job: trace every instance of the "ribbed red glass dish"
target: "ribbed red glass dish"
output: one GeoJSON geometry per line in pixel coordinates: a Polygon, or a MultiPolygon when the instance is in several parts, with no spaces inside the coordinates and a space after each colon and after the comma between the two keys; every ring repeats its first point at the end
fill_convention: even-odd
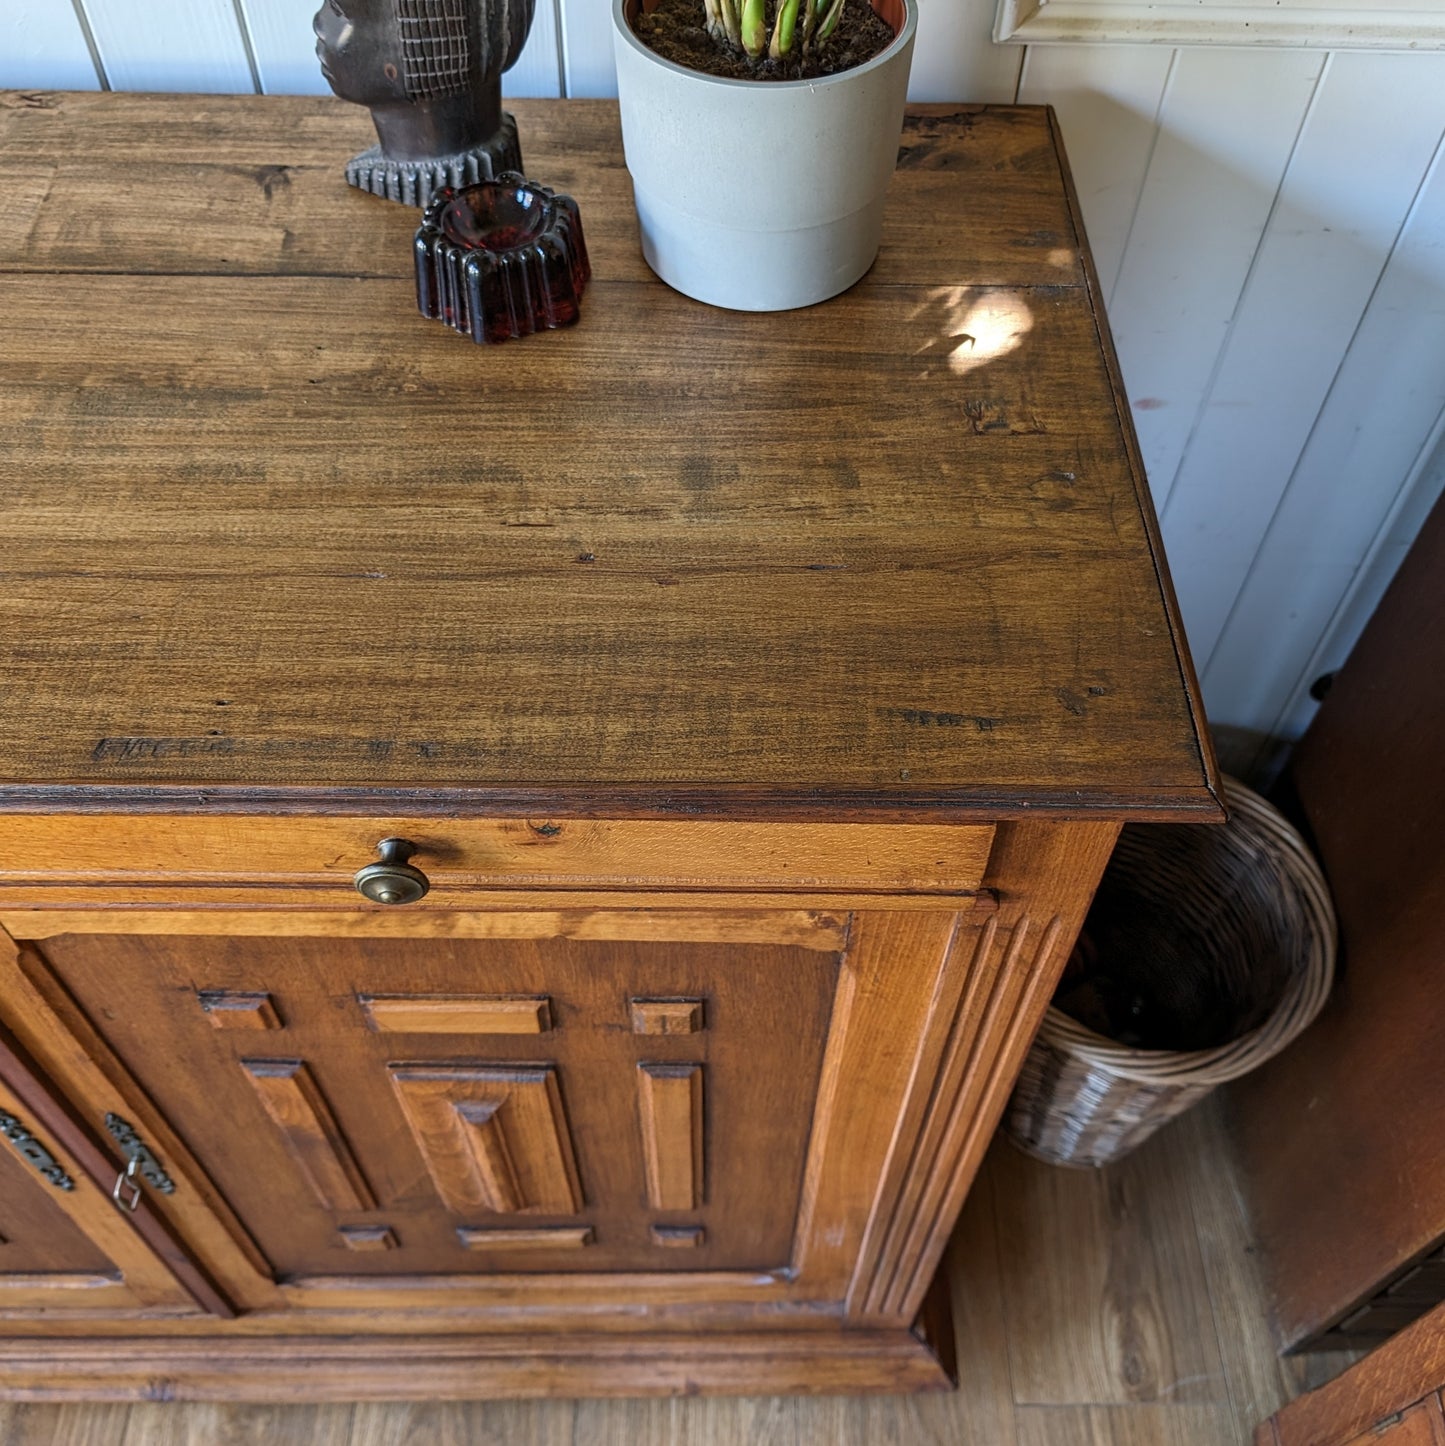
{"type": "Polygon", "coordinates": [[[427,207],[414,243],[419,307],[424,315],[442,321],[480,343],[494,343],[575,323],[580,315],[580,300],[591,273],[577,202],[511,172],[494,179],[465,187],[438,189],[427,207]]]}

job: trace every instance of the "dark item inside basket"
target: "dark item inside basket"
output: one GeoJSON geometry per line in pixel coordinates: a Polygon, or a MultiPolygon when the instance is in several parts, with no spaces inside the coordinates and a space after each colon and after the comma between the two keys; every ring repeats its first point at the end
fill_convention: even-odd
{"type": "Polygon", "coordinates": [[[1266,858],[1240,856],[1234,839],[1226,878],[1221,877],[1223,830],[1193,825],[1126,826],[1054,1000],[1054,1006],[1084,1026],[1120,1044],[1150,1050],[1189,1051],[1213,1048],[1240,1038],[1268,1018],[1288,987],[1293,965],[1275,922],[1277,873],[1266,858]]]}

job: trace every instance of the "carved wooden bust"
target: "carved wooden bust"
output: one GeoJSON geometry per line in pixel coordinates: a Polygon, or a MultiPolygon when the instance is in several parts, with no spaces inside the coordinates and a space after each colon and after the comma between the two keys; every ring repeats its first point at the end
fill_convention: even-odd
{"type": "Polygon", "coordinates": [[[313,19],[322,73],[337,96],[369,107],[380,143],[352,159],[347,168],[347,180],[361,188],[411,205],[424,206],[434,188],[484,181],[505,170],[522,170],[515,120],[501,107],[500,77],[519,57],[533,20],[534,0],[326,0],[313,19]]]}

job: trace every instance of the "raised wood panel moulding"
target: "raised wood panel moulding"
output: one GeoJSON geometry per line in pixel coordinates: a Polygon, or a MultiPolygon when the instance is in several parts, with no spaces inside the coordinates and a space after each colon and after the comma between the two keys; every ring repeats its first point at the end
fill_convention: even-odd
{"type": "MultiPolygon", "coordinates": [[[[433,1318],[421,1325],[414,1313],[420,1310],[470,1311],[466,1330],[495,1335],[526,1329],[543,1336],[575,1328],[580,1308],[590,1327],[600,1332],[635,1332],[665,1318],[686,1318],[699,1328],[738,1332],[752,1329],[833,1328],[837,1309],[799,1291],[788,1268],[763,1272],[704,1268],[636,1270],[617,1273],[587,1269],[586,1257],[570,1271],[549,1271],[544,1279],[514,1260],[482,1272],[464,1266],[453,1274],[409,1273],[357,1276],[340,1274],[287,1276],[279,1292],[286,1305],[300,1312],[347,1312],[350,1330],[371,1335],[408,1327],[408,1321],[432,1334],[446,1334],[456,1326],[433,1318]]],[[[328,1328],[321,1322],[296,1329],[324,1334],[328,1328]]]]}
{"type": "Polygon", "coordinates": [[[633,999],[630,1004],[633,1033],[648,1035],[674,1035],[695,1033],[705,1028],[703,1000],[698,999],[633,999]]]}
{"type": "Polygon", "coordinates": [[[434,1185],[447,1208],[462,1215],[480,1208],[501,1213],[533,1212],[571,1214],[582,1207],[582,1192],[554,1066],[393,1065],[388,1067],[391,1080],[434,1185]]]}
{"type": "Polygon", "coordinates": [[[696,1210],[704,1199],[703,1066],[693,1063],[640,1063],[638,1081],[639,1101],[648,1201],[655,1210],[696,1210]]]}
{"type": "Polygon", "coordinates": [[[1372,0],[1350,0],[1346,3],[1307,3],[1303,0],[1275,0],[1271,3],[1188,4],[1181,0],[999,0],[994,30],[995,42],[1026,44],[1155,44],[1171,46],[1266,46],[1322,50],[1430,51],[1445,48],[1445,16],[1438,7],[1392,5],[1372,0]]]}
{"type": "Polygon", "coordinates": [[[252,1060],[241,1061],[266,1111],[279,1130],[285,1144],[322,1207],[334,1211],[375,1209],[376,1199],[314,1076],[304,1062],[297,1060],[252,1060]]]}
{"type": "Polygon", "coordinates": [[[663,1248],[697,1248],[705,1244],[706,1234],[703,1226],[690,1226],[652,1225],[650,1232],[652,1243],[663,1248]]]}
{"type": "Polygon", "coordinates": [[[338,1232],[347,1248],[353,1251],[365,1253],[386,1251],[398,1248],[399,1242],[394,1229],[384,1226],[341,1226],[338,1232]]]}
{"type": "Polygon", "coordinates": [[[594,1230],[589,1226],[570,1227],[543,1227],[532,1229],[497,1229],[458,1227],[456,1234],[461,1244],[468,1250],[483,1252],[490,1251],[575,1249],[594,1244],[594,1230]]]}
{"type": "Polygon", "coordinates": [[[11,1308],[11,1302],[8,1298],[12,1293],[36,1290],[46,1293],[64,1291],[87,1291],[113,1287],[121,1282],[121,1273],[117,1271],[109,1274],[48,1272],[29,1274],[6,1273],[0,1276],[0,1308],[11,1308]]]}
{"type": "MultiPolygon", "coordinates": [[[[563,910],[518,910],[515,895],[466,901],[498,912],[440,910],[419,915],[408,908],[367,911],[238,907],[205,908],[51,908],[0,911],[0,924],[14,939],[41,940],[67,934],[194,935],[208,937],[288,937],[515,939],[566,939],[601,942],[763,943],[834,953],[847,942],[848,914],[792,908],[679,909],[653,896],[597,899],[563,910]]],[[[124,902],[125,889],[106,893],[107,902],[124,902]]],[[[973,900],[973,908],[993,908],[992,896],[973,900]]]]}
{"type": "Polygon", "coordinates": [[[460,1034],[541,1034],[552,1030],[551,1004],[547,996],[498,995],[380,995],[359,997],[370,1028],[387,1033],[460,1034]]]}
{"type": "Polygon", "coordinates": [[[221,1029],[274,1030],[282,1028],[282,1021],[269,993],[216,990],[199,990],[197,996],[200,1006],[213,1027],[221,1029]]]}
{"type": "Polygon", "coordinates": [[[42,1274],[10,1277],[0,1288],[0,1310],[12,1318],[18,1315],[39,1315],[53,1321],[70,1317],[95,1321],[104,1317],[113,1320],[170,1314],[143,1301],[124,1275],[107,1281],[103,1276],[62,1275],[42,1274]]]}

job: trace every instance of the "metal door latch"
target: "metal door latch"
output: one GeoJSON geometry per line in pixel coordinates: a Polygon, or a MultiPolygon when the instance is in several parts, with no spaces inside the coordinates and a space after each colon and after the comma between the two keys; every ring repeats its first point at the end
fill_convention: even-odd
{"type": "Polygon", "coordinates": [[[105,1126],[130,1164],[117,1180],[113,1195],[117,1202],[134,1212],[141,1193],[136,1177],[160,1193],[169,1195],[175,1192],[175,1183],[166,1173],[158,1160],[129,1122],[114,1113],[108,1113],[105,1118],[105,1126]],[[122,1199],[122,1187],[128,1180],[134,1193],[134,1204],[122,1199]]]}
{"type": "Polygon", "coordinates": [[[143,1196],[143,1191],[139,1183],[134,1178],[140,1168],[140,1161],[133,1157],[125,1170],[118,1175],[111,1195],[119,1206],[131,1213],[135,1212],[143,1196]],[[128,1185],[131,1193],[127,1196],[125,1192],[128,1185]]]}

